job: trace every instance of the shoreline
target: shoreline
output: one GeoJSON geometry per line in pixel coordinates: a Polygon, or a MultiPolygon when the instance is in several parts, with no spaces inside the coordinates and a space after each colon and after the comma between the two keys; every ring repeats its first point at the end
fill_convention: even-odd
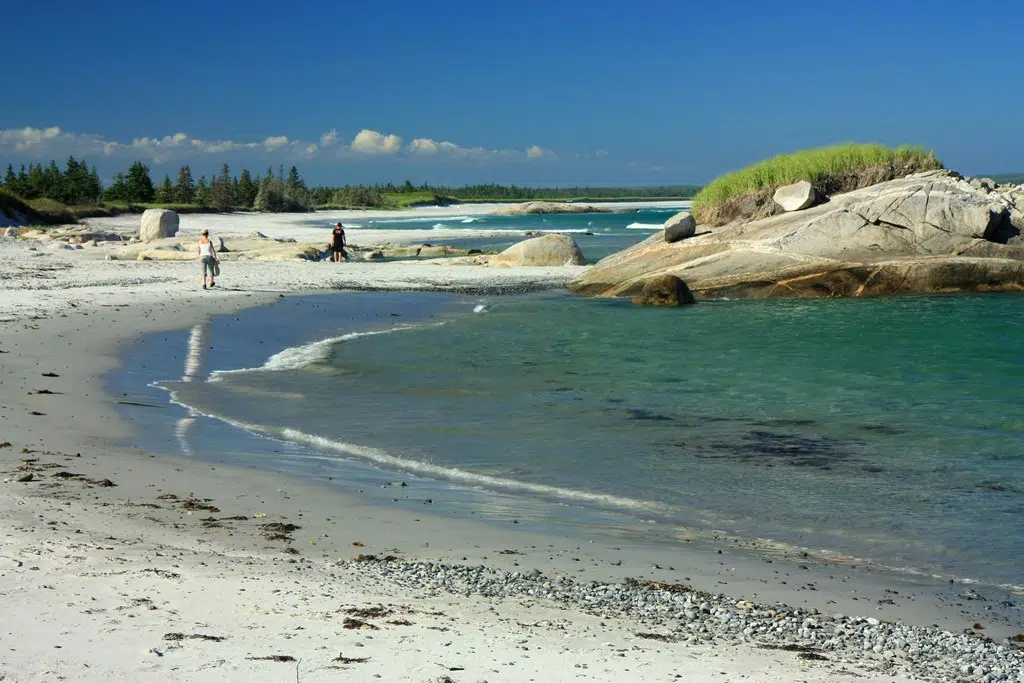
{"type": "MultiPolygon", "coordinates": [[[[0,547],[7,568],[0,572],[0,590],[7,598],[18,645],[0,669],[18,680],[92,666],[88,679],[122,675],[157,680],[184,674],[195,680],[252,680],[292,664],[244,658],[298,652],[305,680],[328,676],[332,666],[348,666],[354,679],[427,680],[445,672],[423,663],[449,651],[444,629],[456,632],[462,663],[455,679],[519,680],[531,671],[547,680],[657,678],[686,674],[691,680],[712,680],[725,669],[758,680],[846,680],[845,667],[869,667],[870,676],[893,680],[895,662],[909,666],[913,657],[826,653],[832,663],[810,664],[792,654],[755,648],[746,634],[719,639],[699,629],[731,614],[711,593],[724,577],[730,594],[757,594],[765,576],[736,577],[736,556],[696,581],[710,582],[708,606],[667,626],[665,617],[630,613],[616,617],[614,600],[592,617],[579,601],[546,600],[533,578],[480,574],[492,585],[500,579],[507,587],[476,598],[465,586],[465,569],[397,563],[337,563],[361,554],[487,565],[502,571],[532,571],[538,563],[576,592],[575,574],[598,581],[640,577],[674,587],[694,572],[693,567],[653,569],[654,553],[632,558],[627,551],[604,548],[607,557],[574,543],[560,548],[544,548],[542,535],[510,537],[471,520],[463,522],[364,505],[353,491],[347,505],[338,506],[339,496],[280,476],[108,446],[111,439],[128,433],[100,386],[102,375],[118,364],[117,346],[146,332],[183,328],[204,316],[276,300],[276,293],[214,299],[192,295],[171,303],[136,297],[43,316],[18,314],[2,323],[4,437],[12,446],[0,450],[7,474],[15,472],[21,457],[41,457],[30,465],[35,481],[4,483],[0,504],[11,523],[0,547]],[[369,641],[359,627],[342,637],[336,623],[344,618],[337,604],[397,602],[419,628],[386,626],[369,641]],[[267,541],[258,525],[284,516],[302,528],[291,531],[298,555],[281,555],[280,542],[267,541]],[[194,639],[163,641],[159,633],[208,634],[212,626],[227,644],[194,639]],[[350,659],[371,655],[369,663],[331,663],[326,642],[350,659]],[[220,512],[181,509],[190,500],[199,506],[216,504],[220,512]],[[636,636],[652,629],[679,645],[636,636]],[[348,510],[353,519],[322,515],[328,509],[348,510]],[[683,623],[699,625],[692,642],[684,629],[683,623]],[[116,667],[96,647],[118,653],[116,667]],[[105,479],[117,483],[113,489],[87,483],[105,479]],[[430,546],[411,548],[410,533],[417,538],[430,546]],[[73,476],[56,477],[54,463],[73,476]],[[22,448],[49,452],[20,454],[22,448]]],[[[815,585],[808,597],[842,596],[843,576],[833,586],[815,585]]],[[[816,634],[821,625],[804,625],[804,620],[830,621],[806,608],[789,615],[816,634]]],[[[878,629],[884,626],[864,621],[849,628],[878,629]]],[[[662,591],[647,588],[643,596],[657,600],[662,591]]],[[[912,602],[891,609],[910,612],[918,606],[912,602]]]]}

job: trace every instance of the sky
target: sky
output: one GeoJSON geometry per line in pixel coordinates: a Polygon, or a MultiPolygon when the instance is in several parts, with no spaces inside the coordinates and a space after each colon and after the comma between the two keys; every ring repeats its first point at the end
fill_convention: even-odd
{"type": "Polygon", "coordinates": [[[513,3],[449,2],[217,2],[184,0],[175,3],[63,1],[4,3],[4,54],[0,59],[0,164],[84,157],[106,178],[138,159],[151,166],[155,180],[189,162],[196,176],[213,174],[226,162],[235,170],[297,165],[309,184],[404,182],[458,185],[493,182],[527,185],[645,185],[702,183],[766,157],[820,145],[853,141],[920,145],[933,149],[946,165],[969,175],[1024,171],[1024,54],[1015,33],[1024,23],[1024,2],[992,0],[976,6],[945,0],[737,2],[519,0],[513,3]]]}

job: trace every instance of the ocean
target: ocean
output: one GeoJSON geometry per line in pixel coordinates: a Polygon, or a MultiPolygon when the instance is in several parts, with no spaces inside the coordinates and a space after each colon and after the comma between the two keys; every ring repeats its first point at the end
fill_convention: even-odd
{"type": "MultiPolygon", "coordinates": [[[[683,209],[678,207],[647,206],[635,211],[620,213],[598,213],[509,216],[481,215],[460,215],[454,206],[452,215],[390,219],[386,217],[345,222],[349,241],[359,245],[359,229],[392,230],[435,230],[446,236],[429,242],[434,245],[451,245],[464,248],[501,251],[522,240],[524,232],[546,233],[555,232],[571,236],[579,245],[587,263],[594,263],[611,254],[622,250],[640,241],[661,228],[666,220],[683,209]],[[465,236],[451,237],[451,232],[465,232],[465,236]],[[494,236],[479,234],[493,232],[494,236]]],[[[322,220],[306,221],[309,226],[327,227],[328,223],[322,220]]]]}
{"type": "Polygon", "coordinates": [[[109,389],[152,404],[176,402],[166,421],[181,451],[195,458],[218,458],[350,486],[373,488],[403,478],[423,492],[481,511],[481,516],[517,515],[568,533],[622,535],[668,544],[714,536],[778,551],[805,549],[844,561],[1000,586],[1024,586],[1024,529],[1024,296],[1010,294],[826,300],[707,301],[682,309],[640,308],[623,301],[580,298],[562,293],[491,297],[417,293],[340,293],[300,297],[214,319],[193,329],[148,337],[129,350],[109,389]]]}

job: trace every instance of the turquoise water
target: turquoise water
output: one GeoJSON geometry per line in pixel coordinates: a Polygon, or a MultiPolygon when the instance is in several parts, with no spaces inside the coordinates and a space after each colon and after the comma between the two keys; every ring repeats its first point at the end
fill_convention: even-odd
{"type": "MultiPolygon", "coordinates": [[[[676,310],[640,308],[613,301],[547,295],[481,300],[488,307],[475,314],[381,323],[364,328],[385,332],[308,345],[309,335],[287,350],[269,345],[254,369],[214,374],[213,380],[166,383],[181,403],[328,456],[369,461],[385,469],[416,473],[450,483],[579,506],[607,509],[683,534],[716,533],[831,551],[897,568],[999,584],[1022,585],[1024,490],[1024,296],[1010,295],[797,301],[716,301],[676,310]]],[[[316,339],[336,336],[321,328],[316,339]]]]}
{"type": "MultiPolygon", "coordinates": [[[[664,221],[682,209],[653,206],[625,213],[593,213],[515,216],[467,215],[459,214],[457,205],[450,215],[415,218],[377,219],[358,220],[347,223],[349,241],[359,245],[359,229],[366,228],[401,231],[410,230],[465,231],[466,237],[450,237],[429,241],[435,245],[446,244],[486,250],[502,250],[524,239],[522,232],[559,232],[572,236],[579,245],[587,262],[592,263],[642,240],[661,228],[664,221]],[[520,235],[477,236],[481,232],[516,232],[520,235]]],[[[318,220],[307,224],[327,227],[329,222],[318,220]]]]}

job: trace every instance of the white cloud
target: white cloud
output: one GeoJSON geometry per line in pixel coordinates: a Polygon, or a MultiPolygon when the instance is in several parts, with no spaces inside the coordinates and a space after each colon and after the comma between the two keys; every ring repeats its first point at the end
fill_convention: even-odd
{"type": "Polygon", "coordinates": [[[147,159],[158,164],[174,161],[183,162],[201,156],[243,153],[271,155],[275,159],[311,159],[319,156],[324,159],[349,160],[374,156],[390,156],[398,158],[428,157],[477,163],[523,161],[547,157],[556,158],[552,151],[534,145],[526,150],[492,149],[480,146],[464,147],[449,141],[415,138],[406,146],[400,136],[367,129],[360,130],[348,145],[339,143],[339,132],[334,128],[319,136],[319,142],[294,140],[285,135],[269,136],[258,141],[206,140],[181,132],[161,137],[139,136],[128,142],[109,140],[97,135],[67,132],[59,127],[38,128],[27,127],[16,129],[0,129],[0,152],[13,152],[26,158],[43,161],[72,154],[76,156],[103,156],[147,159]]]}
{"type": "Polygon", "coordinates": [[[363,129],[355,136],[351,145],[352,149],[368,154],[393,154],[399,152],[402,146],[402,140],[399,136],[392,134],[387,135],[368,129],[363,129]]]}
{"type": "Polygon", "coordinates": [[[338,138],[338,134],[336,129],[332,129],[320,136],[320,146],[325,147],[331,146],[335,144],[338,138]]]}
{"type": "Polygon", "coordinates": [[[551,152],[539,146],[533,145],[526,150],[526,154],[529,159],[534,159],[541,158],[546,156],[550,156],[551,152]]]}

